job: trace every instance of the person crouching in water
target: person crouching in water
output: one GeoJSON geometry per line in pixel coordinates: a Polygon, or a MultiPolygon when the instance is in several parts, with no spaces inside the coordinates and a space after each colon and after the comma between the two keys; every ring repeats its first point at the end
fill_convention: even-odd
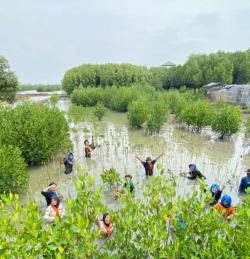
{"type": "MultiPolygon", "coordinates": [[[[187,176],[188,179],[195,180],[198,178],[202,179],[202,178],[206,179],[206,177],[198,170],[196,165],[194,164],[189,164],[189,176],[187,176]]],[[[186,173],[182,172],[184,173],[180,173],[180,176],[186,176],[186,173]]]]}
{"type": "Polygon", "coordinates": [[[151,157],[147,157],[146,160],[147,161],[144,161],[141,159],[136,155],[136,158],[141,162],[144,167],[146,175],[147,176],[151,176],[153,175],[154,165],[161,156],[163,156],[163,153],[161,153],[158,157],[153,160],[152,161],[151,157]]]}
{"type": "Polygon", "coordinates": [[[228,219],[229,219],[235,214],[235,210],[233,206],[232,205],[232,200],[230,196],[228,195],[223,195],[223,198],[222,196],[220,203],[219,201],[216,205],[215,204],[213,208],[221,212],[221,214],[227,218],[228,219]]]}
{"type": "Polygon", "coordinates": [[[126,193],[127,192],[133,194],[134,194],[135,186],[134,188],[134,183],[132,181],[132,176],[128,174],[126,175],[125,176],[125,182],[123,186],[118,188],[114,190],[116,197],[120,197],[121,195],[126,193]]]}
{"type": "Polygon", "coordinates": [[[212,184],[210,187],[210,192],[212,196],[212,200],[210,201],[209,205],[213,206],[214,205],[220,200],[222,193],[225,187],[223,184],[220,188],[219,184],[212,184]]]}
{"type": "Polygon", "coordinates": [[[65,157],[64,161],[65,169],[65,174],[68,174],[72,173],[73,169],[73,163],[74,157],[72,152],[71,152],[65,157]]]}
{"type": "Polygon", "coordinates": [[[45,212],[44,218],[47,223],[53,223],[55,221],[56,217],[58,217],[62,218],[63,216],[64,209],[60,200],[57,196],[53,196],[51,199],[51,203],[47,208],[45,212]]]}
{"type": "Polygon", "coordinates": [[[85,140],[84,142],[85,158],[91,158],[92,149],[93,151],[95,148],[93,137],[92,138],[92,143],[90,144],[88,140],[85,140]]]}
{"type": "Polygon", "coordinates": [[[99,230],[98,232],[102,235],[108,237],[112,234],[113,230],[113,226],[111,222],[110,221],[110,214],[108,213],[104,213],[101,221],[100,219],[99,221],[98,216],[95,220],[95,222],[99,230]]]}
{"type": "Polygon", "coordinates": [[[125,182],[123,188],[129,191],[131,194],[134,193],[134,185],[132,181],[132,176],[128,174],[129,175],[125,175],[125,182]]]}

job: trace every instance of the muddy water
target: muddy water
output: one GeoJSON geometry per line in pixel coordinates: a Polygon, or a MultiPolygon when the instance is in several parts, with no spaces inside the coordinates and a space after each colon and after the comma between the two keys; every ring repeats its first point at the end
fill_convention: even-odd
{"type": "MultiPolygon", "coordinates": [[[[113,167],[117,169],[123,176],[128,173],[132,175],[136,185],[137,193],[140,193],[141,188],[146,182],[144,169],[139,161],[134,158],[136,153],[143,159],[150,155],[153,159],[164,150],[164,156],[159,159],[158,164],[164,168],[164,173],[168,175],[167,169],[171,170],[178,180],[177,191],[178,195],[188,195],[193,190],[199,188],[198,183],[179,176],[179,172],[188,171],[188,164],[194,162],[200,170],[207,178],[206,182],[209,184],[216,182],[221,184],[226,182],[226,188],[224,192],[233,196],[234,203],[238,203],[237,189],[240,178],[245,174],[244,170],[250,166],[249,148],[244,137],[243,129],[229,141],[221,141],[215,140],[215,136],[208,130],[202,134],[197,134],[191,133],[179,128],[176,124],[172,123],[170,118],[169,122],[164,125],[159,135],[151,136],[147,136],[144,130],[133,130],[129,128],[126,115],[120,113],[108,112],[102,122],[94,122],[88,121],[77,123],[70,122],[71,138],[74,144],[74,148],[75,162],[84,167],[85,171],[90,175],[96,176],[96,185],[101,183],[100,175],[103,170],[113,167]],[[93,152],[92,158],[87,160],[84,156],[84,147],[83,143],[85,139],[90,139],[93,134],[97,147],[93,152]]],[[[43,166],[30,168],[30,179],[29,190],[27,194],[23,196],[24,201],[34,199],[42,204],[45,204],[40,192],[49,182],[53,181],[57,182],[59,187],[58,192],[62,194],[65,198],[76,196],[74,185],[74,180],[79,171],[75,166],[75,172],[68,176],[63,173],[64,167],[57,159],[43,166]]],[[[66,112],[71,104],[69,100],[65,99],[58,102],[58,106],[62,111],[66,112]]],[[[115,202],[113,195],[108,194],[105,198],[107,203],[113,206],[115,202]]],[[[161,172],[157,165],[154,174],[157,175],[161,172]]]]}

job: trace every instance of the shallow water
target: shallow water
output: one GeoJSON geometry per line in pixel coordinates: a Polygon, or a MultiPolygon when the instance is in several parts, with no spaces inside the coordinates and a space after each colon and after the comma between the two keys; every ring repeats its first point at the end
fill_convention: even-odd
{"type": "MultiPolygon", "coordinates": [[[[96,176],[96,185],[101,183],[100,175],[103,170],[113,167],[117,169],[123,177],[127,173],[132,175],[133,179],[136,184],[137,193],[139,193],[146,180],[143,167],[139,161],[134,158],[136,153],[143,159],[150,155],[153,159],[157,156],[164,150],[164,156],[157,161],[164,169],[166,175],[169,168],[177,178],[178,182],[177,187],[177,194],[182,195],[187,195],[193,190],[199,188],[198,183],[179,176],[179,172],[188,171],[188,164],[195,163],[200,170],[207,178],[206,183],[209,184],[216,182],[221,184],[226,183],[225,193],[232,195],[234,204],[239,202],[237,191],[239,180],[245,175],[244,170],[250,166],[250,162],[249,147],[244,137],[243,129],[228,141],[221,141],[215,140],[215,136],[208,130],[200,134],[191,133],[180,128],[170,120],[164,126],[159,135],[151,136],[147,136],[143,129],[135,130],[129,128],[126,114],[111,112],[108,113],[101,122],[90,122],[70,123],[71,133],[71,138],[74,144],[74,150],[75,162],[83,166],[88,174],[96,176]],[[92,154],[92,158],[87,160],[84,156],[84,139],[90,139],[93,134],[97,147],[92,154]]],[[[60,159],[56,159],[46,165],[38,167],[29,168],[30,176],[29,192],[21,198],[25,201],[33,199],[44,205],[44,200],[40,193],[43,188],[47,186],[49,182],[54,181],[58,183],[58,192],[62,194],[64,198],[71,197],[75,198],[76,194],[73,181],[78,173],[76,167],[74,173],[67,175],[64,174],[64,165],[60,163],[60,159]]],[[[69,99],[60,99],[58,103],[59,109],[66,112],[71,105],[69,99]]],[[[116,203],[113,195],[109,193],[105,196],[105,200],[110,207],[115,207],[116,203]]],[[[154,174],[158,175],[160,171],[156,164],[154,174]]]]}

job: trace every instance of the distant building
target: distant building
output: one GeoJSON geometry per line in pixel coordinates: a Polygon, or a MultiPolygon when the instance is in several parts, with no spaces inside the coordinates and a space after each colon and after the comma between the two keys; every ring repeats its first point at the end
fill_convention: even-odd
{"type": "Polygon", "coordinates": [[[173,63],[174,62],[168,61],[161,65],[163,67],[173,67],[177,65],[173,63]]]}
{"type": "Polygon", "coordinates": [[[220,83],[216,83],[212,82],[202,87],[206,90],[206,92],[208,97],[213,101],[222,100],[229,103],[236,104],[248,107],[250,107],[250,85],[227,85],[220,83]]]}

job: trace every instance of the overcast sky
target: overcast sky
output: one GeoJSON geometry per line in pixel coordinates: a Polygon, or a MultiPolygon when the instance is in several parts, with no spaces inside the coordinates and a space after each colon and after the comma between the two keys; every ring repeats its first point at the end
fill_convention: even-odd
{"type": "Polygon", "coordinates": [[[0,54],[6,57],[9,61],[12,69],[15,70],[20,82],[25,83],[59,83],[67,69],[83,63],[91,63],[126,62],[151,66],[158,66],[168,60],[178,64],[184,63],[191,53],[208,53],[223,50],[227,51],[244,50],[250,47],[250,0],[244,0],[107,0],[0,0],[0,54]]]}

